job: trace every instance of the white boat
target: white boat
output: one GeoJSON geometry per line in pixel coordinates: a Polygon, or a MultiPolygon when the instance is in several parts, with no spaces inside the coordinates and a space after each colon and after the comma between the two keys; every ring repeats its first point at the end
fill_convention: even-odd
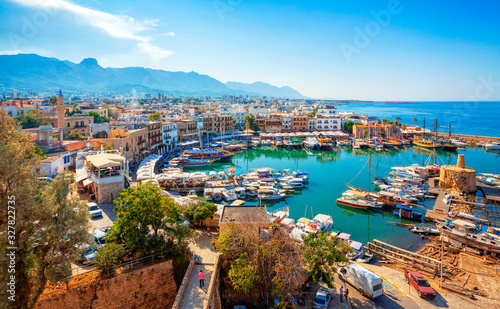
{"type": "Polygon", "coordinates": [[[279,191],[275,189],[259,189],[258,192],[258,196],[260,200],[267,201],[274,200],[278,200],[282,199],[286,197],[286,193],[279,191]]]}
{"type": "Polygon", "coordinates": [[[491,142],[493,143],[488,143],[483,146],[487,149],[496,150],[500,150],[500,142],[491,142]]]}
{"type": "Polygon", "coordinates": [[[315,137],[309,137],[305,139],[303,143],[304,147],[308,149],[318,149],[322,146],[321,145],[315,137]]]}
{"type": "Polygon", "coordinates": [[[324,233],[328,232],[333,226],[333,221],[331,216],[322,214],[319,214],[315,216],[312,221],[313,221],[320,226],[320,230],[324,233]]]}
{"type": "Polygon", "coordinates": [[[363,255],[357,259],[356,260],[357,262],[364,263],[370,263],[373,259],[374,256],[373,253],[365,252],[363,252],[363,255]]]}
{"type": "Polygon", "coordinates": [[[246,195],[245,188],[243,187],[238,187],[234,189],[235,192],[237,196],[237,198],[242,200],[246,199],[246,195]]]}
{"type": "Polygon", "coordinates": [[[222,193],[222,198],[227,201],[230,202],[235,201],[237,198],[237,196],[234,189],[223,189],[221,193],[222,193]]]}
{"type": "Polygon", "coordinates": [[[452,143],[455,145],[460,146],[458,147],[463,147],[468,145],[468,143],[464,141],[457,139],[452,139],[451,142],[452,143]]]}
{"type": "Polygon", "coordinates": [[[377,202],[366,200],[360,197],[354,192],[351,190],[347,190],[349,191],[344,192],[341,197],[336,200],[337,203],[341,205],[351,207],[363,209],[376,208],[382,208],[383,204],[377,202]]]}

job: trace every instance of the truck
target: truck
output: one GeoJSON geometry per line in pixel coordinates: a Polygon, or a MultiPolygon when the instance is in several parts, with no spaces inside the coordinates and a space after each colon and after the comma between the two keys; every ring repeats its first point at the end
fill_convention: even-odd
{"type": "Polygon", "coordinates": [[[383,294],[382,284],[382,280],[379,276],[365,268],[357,264],[353,263],[340,268],[338,272],[339,276],[342,281],[346,281],[360,291],[361,294],[370,298],[375,299],[383,294]]]}

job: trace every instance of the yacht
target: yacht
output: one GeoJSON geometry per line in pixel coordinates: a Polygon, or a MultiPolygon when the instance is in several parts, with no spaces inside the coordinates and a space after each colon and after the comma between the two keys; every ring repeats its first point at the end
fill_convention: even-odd
{"type": "Polygon", "coordinates": [[[223,189],[221,193],[222,193],[222,198],[227,201],[230,202],[235,201],[237,198],[237,196],[234,189],[230,188],[225,188],[227,189],[223,189]]]}
{"type": "Polygon", "coordinates": [[[315,137],[308,137],[303,143],[304,147],[308,149],[320,149],[321,147],[321,145],[315,137]]]}
{"type": "Polygon", "coordinates": [[[244,187],[238,187],[234,189],[235,193],[236,194],[238,199],[243,200],[246,198],[246,194],[245,189],[244,187]]]}
{"type": "Polygon", "coordinates": [[[484,144],[484,148],[494,150],[500,150],[500,142],[494,142],[490,143],[484,144]]]}
{"type": "Polygon", "coordinates": [[[351,190],[347,190],[349,191],[344,192],[341,197],[336,200],[337,203],[344,206],[352,207],[361,209],[378,208],[382,208],[383,204],[378,202],[368,200],[364,199],[357,194],[351,190]]]}
{"type": "Polygon", "coordinates": [[[274,189],[268,188],[270,189],[259,189],[258,191],[258,195],[259,199],[264,201],[277,200],[283,199],[286,197],[286,193],[283,192],[273,188],[274,189]]]}

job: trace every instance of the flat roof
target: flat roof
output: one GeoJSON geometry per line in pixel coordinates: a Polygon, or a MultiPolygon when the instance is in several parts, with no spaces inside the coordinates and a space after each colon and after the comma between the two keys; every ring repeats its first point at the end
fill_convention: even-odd
{"type": "Polygon", "coordinates": [[[100,153],[102,154],[88,155],[85,159],[92,164],[94,166],[100,168],[117,166],[121,166],[124,162],[125,161],[124,157],[118,154],[114,153],[100,153]]]}
{"type": "Polygon", "coordinates": [[[265,207],[255,206],[224,206],[221,217],[220,223],[232,223],[236,224],[247,223],[268,224],[268,220],[267,211],[265,207]]]}

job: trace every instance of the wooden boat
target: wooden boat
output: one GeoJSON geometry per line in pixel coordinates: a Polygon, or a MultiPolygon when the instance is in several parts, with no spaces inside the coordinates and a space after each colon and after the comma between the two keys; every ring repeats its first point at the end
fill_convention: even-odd
{"type": "Polygon", "coordinates": [[[176,165],[180,166],[184,168],[193,168],[204,167],[208,166],[214,162],[214,160],[204,159],[181,158],[175,158],[171,160],[170,159],[169,164],[176,165]]]}
{"type": "Polygon", "coordinates": [[[364,263],[369,263],[373,260],[374,254],[369,252],[363,252],[364,254],[355,261],[359,262],[364,263]]]}
{"type": "Polygon", "coordinates": [[[422,213],[418,211],[415,211],[412,207],[408,206],[401,205],[397,205],[395,210],[394,211],[394,215],[403,218],[410,220],[420,220],[422,217],[422,213]]]}
{"type": "Polygon", "coordinates": [[[440,230],[434,228],[422,226],[412,226],[408,228],[409,231],[416,234],[429,235],[438,235],[440,234],[440,230]]]}

